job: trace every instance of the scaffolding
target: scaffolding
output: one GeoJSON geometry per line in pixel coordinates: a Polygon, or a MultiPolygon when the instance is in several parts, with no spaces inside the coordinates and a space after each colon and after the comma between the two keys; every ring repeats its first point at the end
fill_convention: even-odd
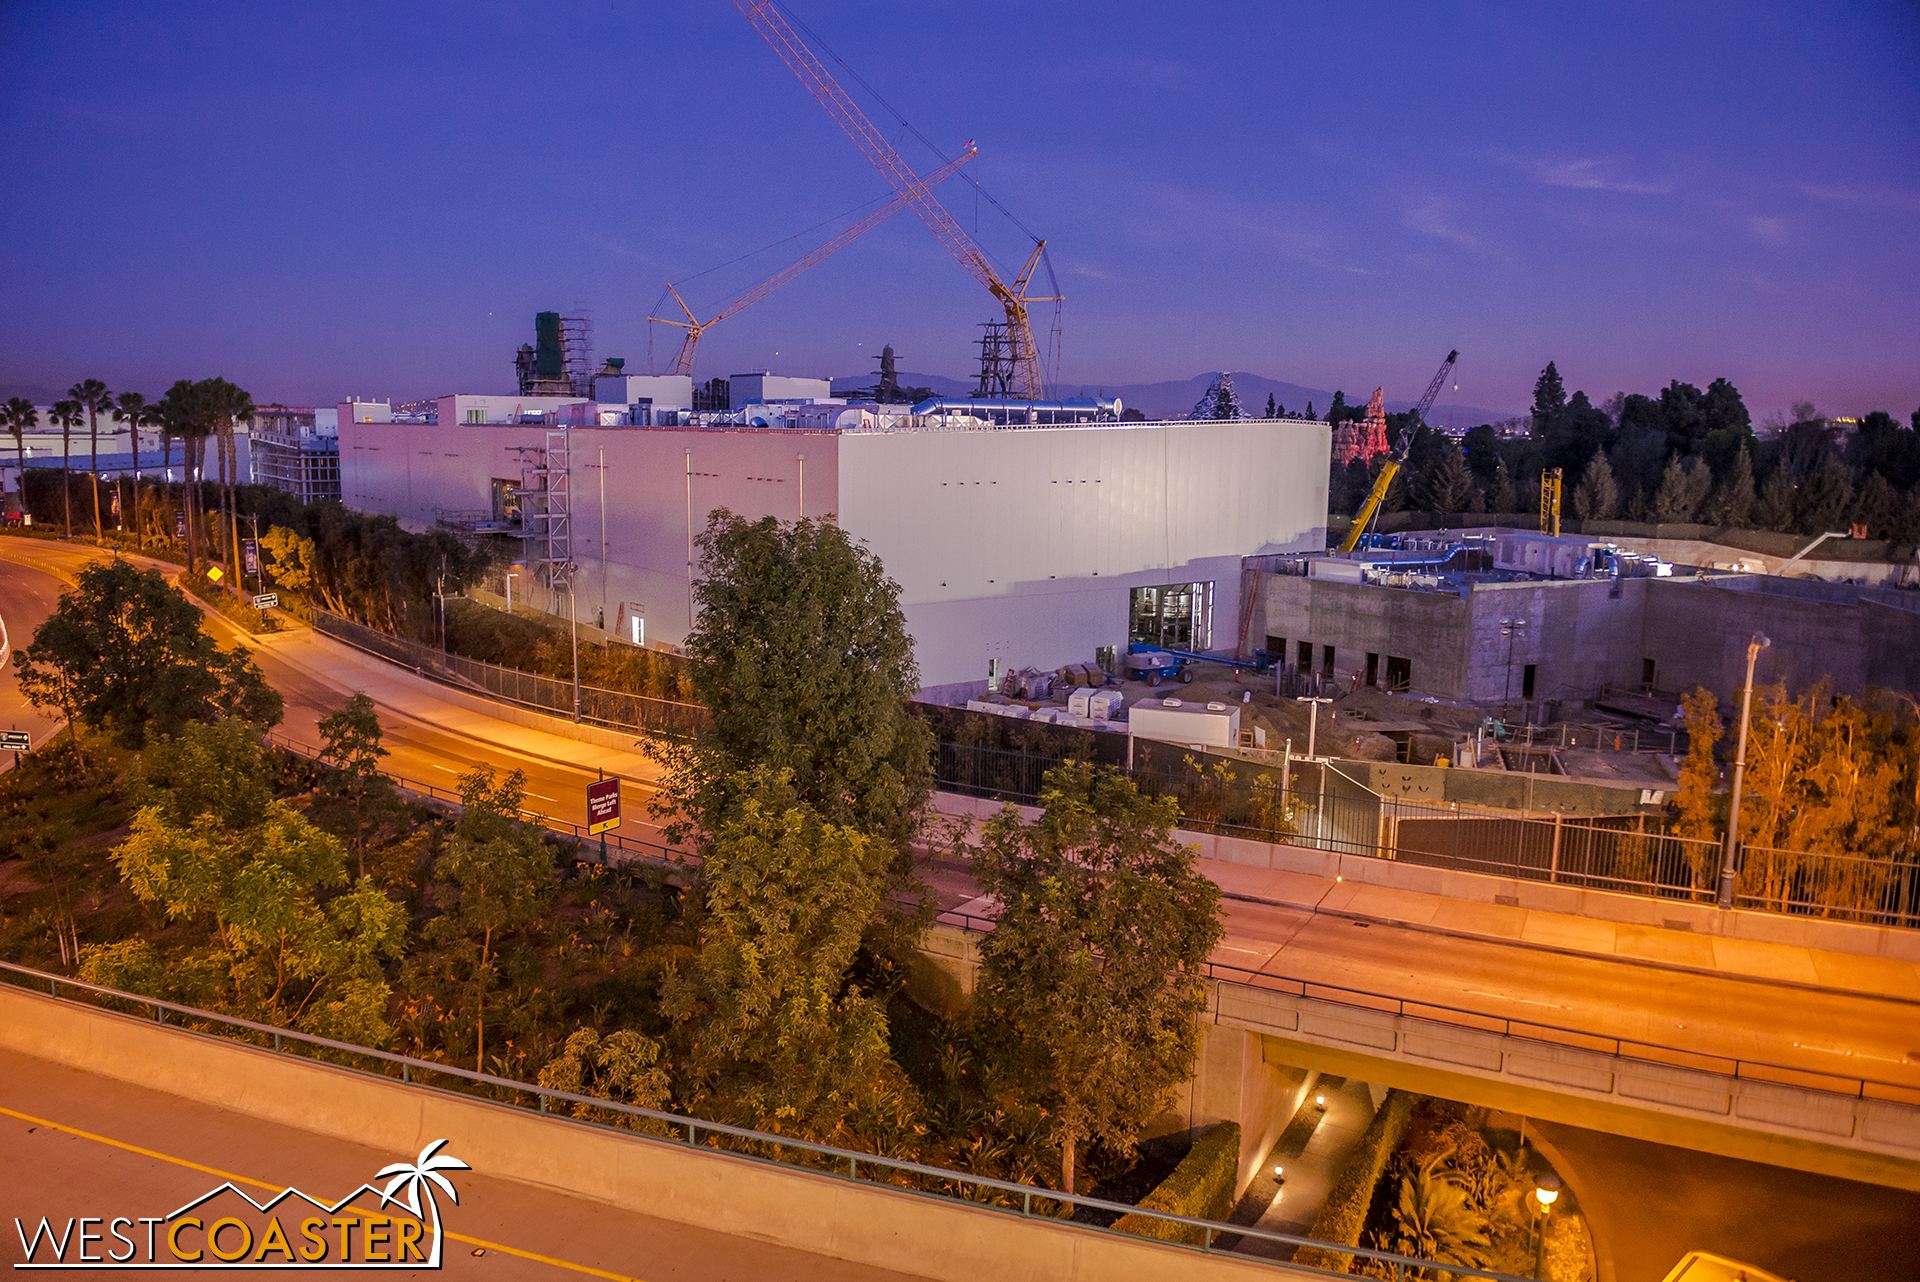
{"type": "Polygon", "coordinates": [[[593,326],[591,315],[582,308],[577,308],[581,314],[562,318],[560,324],[564,377],[571,389],[571,394],[590,398],[594,395],[593,326]]]}
{"type": "Polygon", "coordinates": [[[547,611],[554,614],[568,614],[562,603],[569,594],[574,568],[572,538],[570,428],[558,428],[546,431],[544,445],[515,447],[522,454],[521,521],[530,544],[529,568],[537,584],[548,592],[547,611]]]}
{"type": "Polygon", "coordinates": [[[1015,346],[1005,321],[990,321],[982,323],[983,337],[977,342],[980,349],[980,369],[978,383],[971,397],[1005,399],[1011,397],[1015,376],[1015,346]]]}

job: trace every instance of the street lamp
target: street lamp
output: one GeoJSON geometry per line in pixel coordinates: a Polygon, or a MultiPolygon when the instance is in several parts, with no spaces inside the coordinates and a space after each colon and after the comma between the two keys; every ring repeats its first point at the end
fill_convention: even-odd
{"type": "Polygon", "coordinates": [[[1563,1184],[1555,1172],[1547,1171],[1538,1176],[1535,1181],[1536,1186],[1534,1195],[1538,1209],[1538,1216],[1534,1273],[1536,1279],[1544,1278],[1544,1238],[1547,1221],[1553,1204],[1558,1197],[1563,1184]]]}
{"type": "Polygon", "coordinates": [[[1310,707],[1310,719],[1309,740],[1307,757],[1311,762],[1315,757],[1315,743],[1317,731],[1317,714],[1319,704],[1330,703],[1331,699],[1327,697],[1305,696],[1298,696],[1295,701],[1308,703],[1310,707]]]}
{"type": "Polygon", "coordinates": [[[1718,907],[1732,908],[1736,875],[1735,856],[1741,807],[1746,748],[1749,728],[1751,698],[1755,664],[1760,650],[1770,647],[1770,639],[1764,633],[1755,633],[1748,647],[1745,679],[1732,787],[1730,811],[1718,892],[1718,907]]]}

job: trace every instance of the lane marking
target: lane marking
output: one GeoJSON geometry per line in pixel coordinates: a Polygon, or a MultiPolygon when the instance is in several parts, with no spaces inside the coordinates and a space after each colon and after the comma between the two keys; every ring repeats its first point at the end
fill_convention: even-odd
{"type": "Polygon", "coordinates": [[[1515,997],[1510,995],[1480,990],[1460,990],[1471,995],[1485,996],[1515,1003],[1532,1005],[1555,1009],[1570,1009],[1567,1005],[1515,997]]]}
{"type": "Polygon", "coordinates": [[[1797,1049],[1808,1049],[1822,1053],[1855,1058],[1859,1058],[1906,1065],[1912,1062],[1909,1058],[1875,1055],[1867,1052],[1796,1042],[1792,1045],[1797,1049]]]}
{"type": "MultiPolygon", "coordinates": [[[[271,1192],[278,1192],[287,1185],[269,1183],[197,1163],[181,1158],[0,1106],[1,1114],[156,1160],[271,1192]]],[[[643,1282],[638,1278],[614,1273],[490,1241],[447,1231],[444,1236],[450,1240],[616,1282],[643,1282]]]]}

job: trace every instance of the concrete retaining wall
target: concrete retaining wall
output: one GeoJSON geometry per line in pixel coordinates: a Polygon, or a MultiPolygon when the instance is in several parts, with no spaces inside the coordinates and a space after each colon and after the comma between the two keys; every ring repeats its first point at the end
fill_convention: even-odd
{"type": "Polygon", "coordinates": [[[452,1150],[480,1170],[626,1210],[945,1282],[1129,1279],[1307,1278],[1309,1273],[1038,1220],[676,1145],[670,1142],[575,1123],[210,1038],[0,985],[0,1045],[24,1054],[403,1156],[438,1138],[453,1138],[452,1150]]]}
{"type": "MultiPolygon", "coordinates": [[[[1639,926],[1692,931],[1699,934],[1920,963],[1920,932],[1813,918],[1743,910],[1723,910],[1711,905],[1473,873],[1227,836],[1176,830],[1176,839],[1195,848],[1199,859],[1285,871],[1458,899],[1639,926]]],[[[944,816],[983,820],[997,813],[1003,803],[936,792],[933,807],[944,816]]],[[[1039,813],[1035,807],[1017,807],[1029,821],[1039,813]]]]}

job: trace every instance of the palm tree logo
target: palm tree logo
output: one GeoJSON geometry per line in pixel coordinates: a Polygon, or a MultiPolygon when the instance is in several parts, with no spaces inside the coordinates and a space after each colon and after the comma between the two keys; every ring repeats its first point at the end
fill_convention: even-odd
{"type": "Polygon", "coordinates": [[[422,1149],[415,1163],[400,1162],[388,1165],[377,1173],[376,1178],[393,1177],[380,1195],[382,1205],[400,1203],[416,1216],[422,1215],[420,1202],[423,1191],[434,1234],[433,1246],[426,1268],[439,1268],[441,1261],[441,1226],[434,1186],[438,1186],[457,1205],[459,1197],[453,1185],[440,1171],[472,1169],[466,1162],[450,1156],[436,1155],[450,1140],[440,1139],[422,1149]]]}

